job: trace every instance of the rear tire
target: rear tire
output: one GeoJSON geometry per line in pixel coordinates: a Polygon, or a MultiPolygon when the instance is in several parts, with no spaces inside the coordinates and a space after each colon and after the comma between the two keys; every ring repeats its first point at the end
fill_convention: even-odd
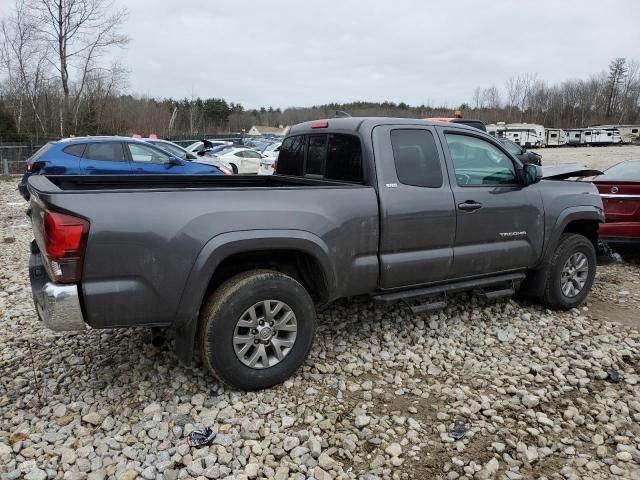
{"type": "Polygon", "coordinates": [[[596,254],[594,246],[588,238],[578,234],[563,234],[555,251],[549,261],[545,278],[544,292],[541,299],[542,303],[549,308],[559,310],[567,310],[578,307],[586,298],[593,284],[596,270],[596,254]]]}
{"type": "Polygon", "coordinates": [[[259,390],[282,383],[300,368],[308,356],[313,340],[315,328],[315,311],[313,301],[303,286],[293,278],[279,272],[268,270],[254,270],[237,275],[226,281],[210,296],[201,312],[198,337],[203,361],[207,367],[216,377],[229,386],[244,390],[259,390]]]}

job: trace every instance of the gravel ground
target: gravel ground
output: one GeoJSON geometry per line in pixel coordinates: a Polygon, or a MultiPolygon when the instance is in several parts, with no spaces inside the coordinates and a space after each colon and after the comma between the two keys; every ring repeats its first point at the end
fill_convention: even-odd
{"type": "Polygon", "coordinates": [[[341,301],[322,313],[313,351],[302,371],[279,387],[253,394],[226,389],[204,372],[199,361],[189,369],[178,363],[171,349],[159,350],[146,343],[144,331],[95,331],[75,336],[52,333],[39,325],[31,302],[26,265],[31,231],[14,184],[0,181],[0,375],[0,478],[42,480],[49,478],[80,479],[270,478],[281,479],[379,478],[408,479],[564,478],[569,479],[640,478],[640,267],[626,263],[601,266],[590,301],[580,310],[559,314],[510,299],[487,305],[461,296],[454,305],[438,313],[413,315],[402,305],[383,307],[361,300],[341,301]],[[184,436],[204,424],[218,432],[213,445],[198,450],[189,448],[184,436]],[[451,438],[458,421],[462,438],[451,438]]]}
{"type": "Polygon", "coordinates": [[[631,159],[640,159],[640,145],[617,145],[619,146],[599,147],[569,147],[537,149],[533,150],[542,155],[542,165],[555,165],[565,163],[580,163],[590,167],[603,170],[617,163],[631,159]]]}

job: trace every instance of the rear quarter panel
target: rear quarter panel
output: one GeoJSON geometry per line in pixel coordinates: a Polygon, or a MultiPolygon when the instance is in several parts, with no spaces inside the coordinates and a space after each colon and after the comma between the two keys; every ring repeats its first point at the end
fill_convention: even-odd
{"type": "MultiPolygon", "coordinates": [[[[172,324],[185,289],[202,287],[202,285],[188,285],[187,280],[194,277],[192,271],[203,248],[217,237],[230,232],[256,232],[255,237],[260,237],[260,231],[293,230],[307,232],[323,244],[332,270],[330,274],[335,280],[330,294],[332,298],[371,291],[377,284],[378,211],[375,191],[369,187],[308,187],[304,188],[262,188],[248,189],[93,192],[67,192],[51,198],[57,209],[81,215],[91,222],[81,285],[88,323],[95,328],[172,324]]],[[[277,248],[278,243],[271,240],[264,245],[268,249],[277,248]]],[[[199,305],[191,305],[196,313],[199,305]]]]}
{"type": "Polygon", "coordinates": [[[65,144],[64,146],[56,145],[37,161],[42,164],[42,166],[38,173],[40,174],[53,175],[67,175],[71,174],[76,175],[81,173],[80,166],[80,158],[66,153],[62,149],[69,145],[65,144]]]}

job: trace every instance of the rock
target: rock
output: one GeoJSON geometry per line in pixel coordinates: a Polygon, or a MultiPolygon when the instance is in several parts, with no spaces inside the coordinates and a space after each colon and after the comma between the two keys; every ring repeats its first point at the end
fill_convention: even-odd
{"type": "Polygon", "coordinates": [[[83,421],[90,424],[94,426],[100,426],[103,420],[103,416],[101,415],[97,412],[91,412],[82,417],[82,421],[83,421]]]}
{"type": "Polygon", "coordinates": [[[386,453],[393,457],[397,457],[401,455],[402,453],[402,447],[397,443],[391,443],[385,450],[386,453]]]}
{"type": "Polygon", "coordinates": [[[487,480],[493,478],[497,472],[499,468],[499,464],[498,460],[494,457],[482,467],[482,469],[475,474],[474,478],[481,480],[487,480]]]}
{"type": "Polygon", "coordinates": [[[630,452],[626,451],[621,451],[616,454],[616,458],[620,461],[625,462],[630,462],[633,458],[632,454],[630,452]]]}
{"type": "Polygon", "coordinates": [[[3,443],[0,443],[0,461],[3,463],[8,463],[8,462],[13,455],[13,450],[7,445],[3,443]]]}
{"type": "Polygon", "coordinates": [[[285,466],[282,466],[278,467],[275,473],[274,480],[288,480],[289,476],[289,468],[285,466]]]}
{"type": "Polygon", "coordinates": [[[596,445],[598,446],[604,444],[604,439],[602,435],[600,434],[594,434],[592,438],[592,442],[596,445]]]}
{"type": "Polygon", "coordinates": [[[524,394],[521,399],[521,403],[528,408],[532,408],[536,407],[539,403],[539,397],[535,396],[536,395],[524,394]]]}
{"type": "Polygon", "coordinates": [[[25,480],[46,480],[48,476],[46,472],[38,468],[32,468],[24,477],[25,480]]]}
{"type": "Polygon", "coordinates": [[[355,426],[359,428],[362,428],[370,424],[370,417],[366,415],[362,414],[355,416],[355,426]]]}
{"type": "Polygon", "coordinates": [[[117,480],[133,480],[137,478],[139,473],[135,470],[129,469],[117,475],[117,480]]]}
{"type": "Polygon", "coordinates": [[[505,447],[506,447],[504,443],[497,442],[493,442],[491,445],[492,449],[496,452],[498,453],[502,453],[505,449],[505,447]]]}
{"type": "Polygon", "coordinates": [[[336,469],[339,467],[339,463],[335,461],[335,460],[325,453],[323,453],[319,456],[318,460],[318,464],[324,469],[329,470],[336,469]]]}
{"type": "Polygon", "coordinates": [[[286,437],[283,441],[283,447],[285,451],[289,451],[300,445],[300,441],[299,438],[295,437],[286,437]]]}
{"type": "Polygon", "coordinates": [[[153,466],[149,466],[143,470],[140,475],[146,480],[155,480],[156,476],[156,468],[153,466]]]}
{"type": "Polygon", "coordinates": [[[288,416],[284,416],[282,420],[282,425],[284,428],[288,428],[294,425],[295,421],[295,417],[288,416]]]}
{"type": "Polygon", "coordinates": [[[253,479],[257,477],[260,465],[256,463],[248,463],[245,468],[245,473],[249,479],[253,479]]]}
{"type": "Polygon", "coordinates": [[[312,477],[316,480],[331,480],[335,477],[333,477],[327,472],[325,470],[318,466],[316,466],[314,470],[314,477],[312,477]]]}

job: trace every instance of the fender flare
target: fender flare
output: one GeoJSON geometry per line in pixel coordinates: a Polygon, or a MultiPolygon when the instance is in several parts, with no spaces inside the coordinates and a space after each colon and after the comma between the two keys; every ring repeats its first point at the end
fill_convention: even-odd
{"type": "Polygon", "coordinates": [[[192,356],[199,312],[205,296],[208,285],[218,266],[228,257],[236,254],[270,250],[288,250],[301,252],[311,255],[321,267],[326,289],[330,298],[337,288],[337,277],[331,261],[329,248],[318,236],[303,230],[281,229],[276,230],[247,230],[228,232],[211,238],[204,246],[198,255],[183,288],[174,324],[176,332],[176,353],[180,360],[188,364],[192,356]]]}
{"type": "Polygon", "coordinates": [[[543,281],[547,274],[549,266],[548,261],[555,250],[566,227],[572,222],[578,220],[585,221],[593,221],[597,223],[604,223],[604,215],[602,210],[595,206],[590,205],[588,206],[578,206],[568,207],[561,211],[549,235],[549,239],[545,242],[545,246],[539,263],[534,270],[528,272],[526,277],[521,286],[521,291],[529,296],[538,297],[542,295],[545,287],[543,281]]]}
{"type": "Polygon", "coordinates": [[[573,207],[568,207],[561,211],[551,232],[549,240],[546,244],[543,254],[543,261],[549,257],[550,253],[554,251],[558,244],[561,236],[568,224],[576,220],[587,221],[593,221],[597,223],[604,223],[604,212],[595,206],[575,206],[573,207]]]}

